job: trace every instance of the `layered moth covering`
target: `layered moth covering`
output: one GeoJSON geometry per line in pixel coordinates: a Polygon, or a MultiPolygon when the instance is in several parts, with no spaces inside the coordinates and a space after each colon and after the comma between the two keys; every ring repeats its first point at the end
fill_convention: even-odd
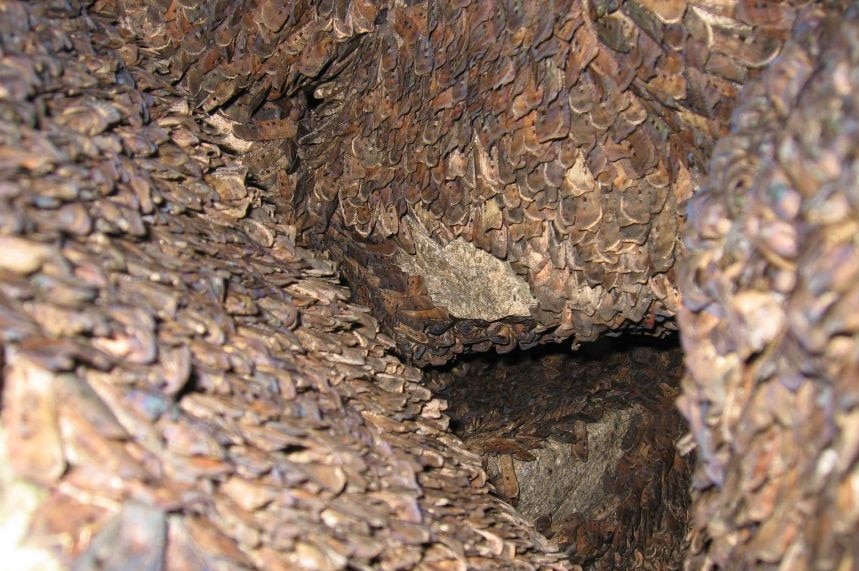
{"type": "Polygon", "coordinates": [[[561,0],[549,4],[517,1],[342,1],[152,2],[112,1],[125,26],[170,62],[168,72],[208,111],[223,113],[239,137],[257,142],[253,168],[282,198],[284,211],[307,243],[325,247],[343,266],[352,288],[393,336],[401,352],[420,364],[440,364],[465,351],[508,350],[554,339],[594,340],[603,331],[633,326],[659,335],[679,308],[673,268],[679,249],[683,205],[699,181],[716,138],[725,133],[739,87],[777,55],[798,9],[792,3],[722,2],[593,2],[561,0]],[[464,253],[452,258],[439,287],[430,282],[440,269],[419,254],[423,235],[428,235],[440,249],[455,243],[464,253]],[[464,287],[463,280],[486,252],[509,268],[507,279],[464,287]],[[528,297],[501,294],[528,288],[528,297]],[[484,299],[500,300],[496,309],[487,309],[484,299]]]}
{"type": "Polygon", "coordinates": [[[428,387],[448,400],[452,431],[463,438],[465,445],[483,456],[492,485],[522,513],[532,518],[540,531],[557,542],[573,562],[589,569],[639,568],[655,569],[680,567],[685,553],[690,495],[689,484],[695,457],[674,445],[685,429],[675,405],[682,373],[682,353],[676,345],[641,337],[612,344],[606,340],[575,353],[562,346],[549,347],[497,357],[488,353],[428,372],[428,387]]]}
{"type": "Polygon", "coordinates": [[[857,454],[859,380],[856,312],[859,295],[857,164],[857,86],[859,12],[853,5],[844,14],[822,5],[804,15],[796,25],[794,38],[758,82],[747,87],[733,121],[732,133],[718,144],[711,165],[711,176],[705,189],[691,200],[686,245],[689,254],[679,266],[685,306],[679,317],[689,371],[679,403],[698,445],[692,561],[695,566],[772,569],[849,569],[859,562],[856,539],[859,516],[859,470],[857,454]]]}
{"type": "MultiPolygon", "coordinates": [[[[660,1],[165,0],[0,2],[0,338],[2,371],[0,497],[4,561],[18,569],[562,569],[575,564],[499,495],[474,452],[449,430],[445,401],[433,396],[415,365],[441,364],[465,352],[512,350],[560,340],[577,343],[629,329],[657,335],[680,326],[687,370],[677,403],[691,430],[681,449],[696,449],[688,568],[850,569],[857,566],[857,296],[857,9],[848,2],[660,1]]],[[[649,495],[662,468],[635,469],[653,437],[660,458],[677,458],[658,422],[632,432],[634,458],[617,470],[634,481],[622,503],[640,519],[601,562],[658,568],[651,554],[614,557],[659,526],[680,527],[649,495]]],[[[601,555],[609,553],[606,528],[581,519],[549,531],[601,555]]],[[[580,455],[581,424],[572,424],[571,450],[580,455]]]]}
{"type": "Polygon", "coordinates": [[[354,62],[315,92],[318,104],[305,123],[309,132],[299,139],[302,159],[293,199],[296,220],[321,235],[334,256],[347,259],[351,280],[379,317],[394,330],[401,350],[420,363],[440,364],[459,352],[526,347],[547,340],[593,341],[600,333],[632,325],[659,334],[679,306],[673,271],[682,227],[682,208],[704,169],[714,139],[724,133],[739,86],[776,55],[794,17],[790,5],[760,10],[740,3],[651,2],[483,2],[394,3],[374,33],[361,39],[352,56],[354,62]],[[474,312],[490,284],[515,292],[514,280],[460,287],[454,276],[467,271],[483,251],[506,263],[528,287],[533,298],[501,319],[491,312],[474,312]],[[457,261],[444,289],[433,288],[427,276],[438,273],[434,266],[421,264],[416,227],[443,245],[469,243],[473,254],[457,261]],[[450,298],[463,299],[464,309],[450,304],[450,298]],[[403,264],[404,253],[419,260],[403,264]]]}
{"type": "Polygon", "coordinates": [[[510,507],[492,495],[479,459],[446,429],[445,405],[419,384],[420,372],[391,355],[393,345],[366,308],[350,303],[332,264],[294,245],[292,228],[281,223],[264,190],[252,184],[225,136],[160,74],[161,62],[124,40],[122,32],[76,3],[8,2],[0,5],[0,318],[3,453],[0,487],[4,566],[18,570],[378,569],[565,568],[564,557],[510,507]]]}

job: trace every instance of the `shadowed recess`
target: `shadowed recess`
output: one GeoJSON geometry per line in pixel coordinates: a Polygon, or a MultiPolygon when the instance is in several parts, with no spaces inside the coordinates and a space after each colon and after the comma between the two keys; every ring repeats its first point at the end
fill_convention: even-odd
{"type": "Polygon", "coordinates": [[[558,542],[574,562],[588,569],[609,569],[647,562],[646,568],[679,568],[684,553],[690,495],[689,487],[694,454],[682,455],[676,445],[686,428],[674,406],[682,370],[682,353],[675,337],[659,340],[628,335],[583,345],[577,353],[556,344],[502,355],[480,355],[424,372],[430,387],[448,400],[452,428],[474,452],[480,453],[496,493],[533,520],[539,531],[558,542]]]}

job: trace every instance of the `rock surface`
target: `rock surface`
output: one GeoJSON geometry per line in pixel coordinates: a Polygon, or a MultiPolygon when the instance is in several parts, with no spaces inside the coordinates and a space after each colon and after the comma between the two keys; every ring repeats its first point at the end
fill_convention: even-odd
{"type": "Polygon", "coordinates": [[[39,569],[72,568],[77,571],[143,569],[193,570],[567,568],[564,556],[508,505],[492,495],[479,459],[448,431],[443,403],[420,385],[421,373],[392,356],[393,344],[366,309],[350,302],[332,263],[294,245],[295,229],[279,222],[276,205],[231,149],[236,143],[161,74],[165,62],[131,43],[110,21],[74,2],[2,2],[0,6],[0,359],[2,370],[3,473],[0,482],[4,564],[34,559],[39,569]]]}
{"type": "Polygon", "coordinates": [[[859,146],[859,54],[855,41],[859,32],[859,11],[853,3],[843,15],[834,4],[821,4],[798,21],[794,38],[757,84],[747,87],[733,122],[732,132],[715,149],[708,186],[691,200],[686,248],[690,253],[680,268],[684,308],[679,318],[689,372],[679,404],[697,441],[699,464],[695,480],[695,510],[691,563],[697,567],[780,569],[850,569],[859,565],[856,537],[859,518],[859,466],[857,462],[859,415],[859,331],[855,317],[859,292],[859,211],[857,165],[859,146]]]}
{"type": "Polygon", "coordinates": [[[631,339],[583,346],[581,353],[548,347],[498,358],[485,355],[428,373],[429,386],[448,399],[453,429],[471,449],[482,454],[492,484],[524,514],[532,518],[537,528],[559,543],[574,563],[593,570],[624,568],[657,569],[679,567],[684,553],[691,470],[694,456],[680,454],[677,445],[685,429],[674,406],[682,371],[680,350],[669,343],[631,339]]]}
{"type": "Polygon", "coordinates": [[[408,274],[419,277],[426,284],[427,292],[434,304],[446,307],[453,318],[492,321],[511,316],[530,317],[529,308],[536,300],[531,296],[527,282],[516,274],[508,265],[463,239],[458,238],[443,246],[432,239],[419,221],[407,218],[403,221],[409,225],[415,247],[414,255],[399,252],[398,264],[408,274]]]}
{"type": "MultiPolygon", "coordinates": [[[[621,442],[635,415],[642,414],[640,410],[627,409],[623,411],[608,411],[602,419],[588,426],[588,447],[596,452],[593,459],[585,462],[578,458],[569,444],[550,439],[538,449],[531,451],[536,460],[530,462],[514,460],[514,467],[519,485],[519,493],[516,507],[520,512],[536,521],[546,514],[553,514],[551,521],[559,523],[573,514],[578,514],[585,518],[599,519],[600,512],[610,511],[617,506],[601,504],[602,496],[593,492],[600,489],[604,478],[610,475],[622,455],[621,442]]],[[[488,471],[490,478],[498,477],[500,470],[496,461],[490,464],[488,471]]]]}
{"type": "MultiPolygon", "coordinates": [[[[678,565],[686,504],[662,501],[681,497],[686,465],[664,420],[635,425],[605,489],[621,503],[607,516],[532,523],[494,494],[520,494],[518,466],[552,436],[580,459],[588,454],[585,436],[605,395],[568,401],[568,419],[548,418],[549,403],[534,403],[515,435],[501,434],[491,414],[468,444],[504,460],[494,487],[475,453],[450,431],[443,401],[431,393],[412,364],[442,363],[461,353],[526,348],[560,339],[584,340],[629,327],[657,335],[680,324],[688,370],[678,402],[693,434],[680,447],[697,449],[688,568],[849,569],[859,565],[859,448],[857,186],[859,10],[849,2],[559,0],[555,2],[299,0],[7,0],[0,3],[0,337],[2,376],[1,541],[27,540],[6,562],[79,569],[558,569],[574,567],[557,542],[604,567],[678,565]],[[505,265],[509,295],[507,309],[473,303],[487,288],[458,285],[445,297],[426,279],[409,219],[419,221],[438,248],[467,246],[467,261],[479,250],[505,265]]],[[[677,393],[653,383],[635,395],[663,413],[677,393]]]]}

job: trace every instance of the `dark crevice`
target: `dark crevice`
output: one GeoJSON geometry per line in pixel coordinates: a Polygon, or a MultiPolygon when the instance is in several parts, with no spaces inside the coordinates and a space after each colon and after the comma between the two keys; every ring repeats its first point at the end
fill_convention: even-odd
{"type": "Polygon", "coordinates": [[[677,452],[676,442],[687,430],[674,405],[682,372],[682,351],[675,336],[659,339],[630,335],[603,339],[572,352],[567,345],[548,345],[504,355],[488,354],[467,356],[443,367],[426,369],[425,376],[429,387],[448,401],[452,429],[472,450],[480,454],[497,493],[531,518],[542,533],[558,542],[574,562],[588,569],[626,569],[646,557],[648,564],[660,563],[665,568],[679,568],[683,556],[690,498],[689,488],[693,458],[677,452]]]}

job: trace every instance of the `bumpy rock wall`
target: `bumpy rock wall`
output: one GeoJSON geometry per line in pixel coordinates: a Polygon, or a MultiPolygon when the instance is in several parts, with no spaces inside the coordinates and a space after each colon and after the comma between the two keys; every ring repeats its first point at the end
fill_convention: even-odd
{"type": "Polygon", "coordinates": [[[3,348],[4,522],[30,538],[39,567],[76,565],[78,569],[170,568],[562,568],[568,563],[520,516],[492,496],[479,462],[448,430],[442,404],[418,383],[418,372],[390,355],[395,346],[418,363],[441,362],[468,348],[506,350],[560,337],[591,338],[604,329],[633,325],[656,333],[679,308],[689,372],[679,401],[698,450],[690,567],[848,569],[857,565],[856,265],[856,9],[825,1],[803,8],[780,2],[568,2],[534,11],[530,2],[120,1],[0,2],[0,342],[3,348]],[[459,318],[437,302],[421,274],[412,227],[422,227],[438,247],[466,244],[507,263],[538,304],[504,319],[459,318]],[[723,134],[742,83],[747,91],[709,167],[712,176],[689,209],[685,262],[675,268],[685,202],[706,170],[712,142],[723,134]],[[298,240],[328,248],[369,308],[350,303],[332,263],[295,245],[298,240]]]}
{"type": "Polygon", "coordinates": [[[662,1],[594,2],[563,0],[547,3],[512,0],[387,2],[323,1],[160,2],[116,0],[99,4],[115,9],[122,23],[169,61],[169,71],[207,111],[222,110],[238,136],[255,142],[254,165],[281,198],[281,206],[308,243],[324,247],[338,260],[361,302],[370,306],[405,354],[419,364],[440,364],[463,351],[506,350],[559,339],[592,340],[603,331],[632,325],[658,333],[670,326],[679,303],[673,272],[682,228],[681,209],[705,169],[714,141],[725,132],[739,87],[776,56],[796,14],[793,3],[662,1]],[[450,257],[441,285],[430,283],[440,270],[419,255],[417,234],[428,234],[441,246],[453,244],[464,254],[450,257]],[[485,252],[500,260],[511,275],[490,285],[463,286],[485,252]],[[528,287],[530,296],[503,295],[528,287]],[[501,302],[490,310],[480,298],[501,302]]]}
{"type": "Polygon", "coordinates": [[[757,84],[748,87],[733,121],[733,132],[716,146],[708,186],[691,200],[686,244],[689,254],[681,266],[684,307],[680,321],[689,372],[680,404],[699,445],[692,562],[725,568],[850,569],[859,565],[857,526],[859,519],[859,399],[859,342],[856,315],[859,308],[859,205],[857,166],[859,111],[859,11],[854,4],[845,14],[822,4],[797,23],[795,38],[757,84]]]}
{"type": "Polygon", "coordinates": [[[292,230],[272,219],[273,205],[246,178],[246,167],[225,150],[224,138],[159,74],[160,63],[124,40],[120,32],[72,3],[3,2],[0,6],[0,333],[3,370],[2,422],[5,446],[2,480],[3,567],[19,570],[238,569],[370,569],[563,568],[562,557],[511,508],[492,496],[478,458],[447,431],[444,404],[419,385],[420,373],[391,356],[392,345],[365,308],[350,304],[331,264],[294,246],[292,230]],[[30,549],[8,552],[18,535],[27,538],[30,549]]]}

